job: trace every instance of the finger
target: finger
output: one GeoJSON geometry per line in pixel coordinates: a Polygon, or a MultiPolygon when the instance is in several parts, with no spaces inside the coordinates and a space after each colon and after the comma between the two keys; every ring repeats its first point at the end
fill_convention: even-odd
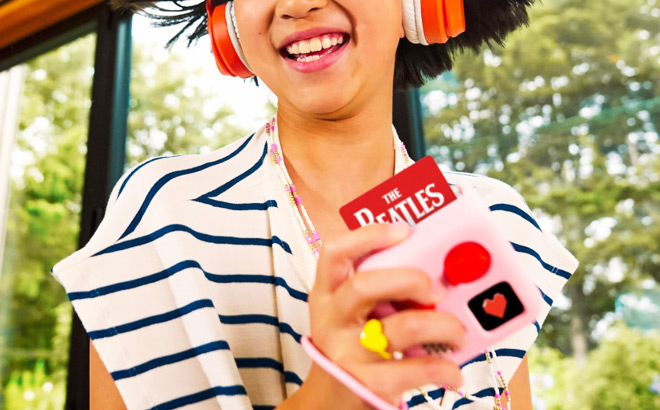
{"type": "Polygon", "coordinates": [[[362,320],[372,311],[377,303],[392,300],[398,301],[411,300],[424,305],[434,305],[440,301],[440,295],[433,292],[431,279],[428,275],[418,269],[410,268],[398,268],[359,272],[341,284],[334,294],[335,305],[339,307],[339,313],[345,321],[355,321],[356,318],[362,320]]]}
{"type": "Polygon", "coordinates": [[[354,262],[373,251],[383,249],[399,243],[409,235],[410,231],[409,225],[405,223],[397,223],[395,224],[374,224],[363,227],[355,231],[345,233],[332,241],[326,242],[321,250],[317,270],[317,276],[315,286],[318,291],[332,293],[342,282],[346,280],[353,271],[354,262]]]}
{"type": "Polygon", "coordinates": [[[392,403],[398,403],[401,396],[405,391],[429,384],[441,386],[447,385],[453,387],[459,387],[464,383],[459,366],[445,359],[437,357],[417,357],[396,361],[385,361],[362,366],[355,371],[362,383],[376,394],[392,403]]]}
{"type": "Polygon", "coordinates": [[[464,327],[455,315],[443,312],[415,310],[408,310],[391,315],[381,319],[384,333],[388,340],[388,352],[401,351],[422,344],[444,344],[455,349],[459,349],[465,346],[466,338],[464,327]]]}

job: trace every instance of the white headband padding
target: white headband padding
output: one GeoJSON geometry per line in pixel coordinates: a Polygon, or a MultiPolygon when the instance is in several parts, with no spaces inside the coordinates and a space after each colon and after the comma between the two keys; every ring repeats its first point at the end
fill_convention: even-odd
{"type": "Polygon", "coordinates": [[[404,29],[407,38],[411,43],[416,44],[428,45],[424,34],[422,17],[421,0],[403,0],[403,19],[404,29]]]}
{"type": "Polygon", "coordinates": [[[225,10],[226,15],[226,19],[228,26],[228,31],[233,45],[239,57],[247,69],[251,72],[253,72],[249,65],[243,53],[242,48],[240,44],[240,38],[238,30],[238,27],[233,6],[233,1],[229,1],[225,10]]]}

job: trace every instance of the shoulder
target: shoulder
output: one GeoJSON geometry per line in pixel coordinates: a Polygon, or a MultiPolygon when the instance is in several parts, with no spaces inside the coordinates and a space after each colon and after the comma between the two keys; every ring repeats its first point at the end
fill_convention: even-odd
{"type": "Polygon", "coordinates": [[[498,203],[507,203],[521,207],[526,211],[530,211],[528,206],[524,199],[517,190],[508,184],[500,180],[489,177],[476,174],[457,172],[444,172],[444,174],[450,184],[467,184],[475,188],[478,192],[483,200],[490,205],[498,203]]]}
{"type": "Polygon", "coordinates": [[[54,273],[81,260],[89,257],[115,243],[149,234],[154,225],[163,225],[167,223],[177,223],[176,213],[189,212],[194,205],[204,199],[213,198],[230,189],[234,198],[250,191],[241,188],[241,184],[260,179],[258,172],[266,156],[265,140],[259,138],[259,133],[253,133],[217,150],[204,154],[161,157],[153,158],[137,165],[125,173],[116,184],[110,195],[103,219],[90,241],[80,250],[56,265],[54,273]]]}
{"type": "MultiPolygon", "coordinates": [[[[235,172],[240,170],[242,166],[257,161],[262,157],[265,146],[260,142],[255,132],[219,149],[205,154],[157,157],[143,162],[128,170],[115,186],[109,200],[108,207],[114,206],[117,202],[126,202],[139,201],[163,192],[163,188],[172,182],[186,181],[185,190],[188,195],[192,195],[196,188],[204,189],[204,181],[201,177],[213,172],[216,179],[215,184],[225,182],[235,177],[235,172]]],[[[178,195],[185,194],[179,190],[178,195]]]]}

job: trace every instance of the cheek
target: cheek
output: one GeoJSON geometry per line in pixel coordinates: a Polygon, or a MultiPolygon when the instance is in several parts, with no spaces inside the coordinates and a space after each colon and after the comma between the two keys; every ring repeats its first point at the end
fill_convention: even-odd
{"type": "MultiPolygon", "coordinates": [[[[260,16],[259,12],[250,11],[250,1],[244,1],[239,3],[241,6],[235,8],[236,17],[239,31],[241,47],[248,62],[253,69],[258,72],[258,67],[263,64],[261,60],[270,58],[268,53],[274,53],[275,51],[270,42],[266,25],[266,18],[260,16]]],[[[260,8],[252,6],[252,10],[257,10],[260,8]]]]}

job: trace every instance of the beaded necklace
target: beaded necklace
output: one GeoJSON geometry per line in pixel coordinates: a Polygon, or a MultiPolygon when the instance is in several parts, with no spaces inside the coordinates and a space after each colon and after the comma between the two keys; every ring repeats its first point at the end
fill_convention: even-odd
{"type": "MultiPolygon", "coordinates": [[[[276,119],[274,116],[266,125],[266,131],[268,139],[270,158],[284,184],[284,188],[290,200],[290,204],[294,208],[296,217],[309,247],[315,258],[319,259],[319,249],[323,245],[321,237],[316,230],[288,173],[280,149],[280,144],[276,123],[276,119]]],[[[495,350],[491,348],[490,350],[485,350],[484,354],[487,361],[492,378],[495,397],[495,405],[486,400],[464,392],[459,389],[445,385],[441,387],[446,391],[453,391],[462,398],[476,402],[485,404],[494,410],[511,410],[511,397],[508,386],[500,369],[495,350]],[[506,408],[503,404],[499,390],[501,386],[506,399],[506,408]]],[[[421,388],[417,389],[434,409],[441,410],[444,394],[439,405],[431,398],[425,390],[421,388]]],[[[410,164],[410,159],[404,144],[395,139],[395,145],[400,143],[400,148],[407,168],[410,164]]]]}

